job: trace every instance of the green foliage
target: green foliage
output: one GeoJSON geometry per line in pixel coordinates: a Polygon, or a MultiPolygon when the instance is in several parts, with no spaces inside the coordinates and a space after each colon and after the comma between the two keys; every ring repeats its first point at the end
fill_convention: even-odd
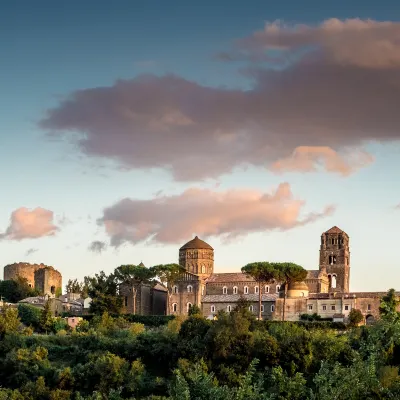
{"type": "Polygon", "coordinates": [[[167,323],[172,320],[176,317],[172,315],[165,316],[161,315],[157,315],[153,316],[149,315],[125,314],[124,317],[127,321],[134,323],[140,323],[148,327],[157,327],[169,324],[167,323]]]}
{"type": "Polygon", "coordinates": [[[28,297],[33,297],[38,295],[39,293],[38,291],[30,287],[26,278],[18,277],[14,280],[0,281],[0,298],[2,297],[6,301],[12,303],[16,303],[28,297]]]}
{"type": "Polygon", "coordinates": [[[44,308],[40,311],[40,315],[39,326],[42,331],[47,333],[48,332],[52,330],[53,326],[53,319],[50,307],[50,302],[46,301],[44,308]]]}
{"type": "Polygon", "coordinates": [[[101,315],[105,312],[113,314],[119,314],[123,305],[123,299],[118,293],[118,282],[116,278],[113,274],[107,276],[102,270],[99,274],[95,274],[95,277],[86,278],[88,287],[88,295],[92,300],[90,306],[90,312],[94,314],[101,315]]]}
{"type": "Polygon", "coordinates": [[[39,308],[26,304],[22,303],[18,305],[18,313],[22,323],[27,326],[31,326],[34,329],[38,329],[40,326],[40,321],[41,311],[39,308]]]}
{"type": "Polygon", "coordinates": [[[381,302],[379,309],[380,314],[382,319],[388,320],[394,322],[398,320],[399,320],[399,314],[397,311],[397,307],[399,303],[394,289],[390,289],[385,296],[382,297],[381,302]]]}
{"type": "Polygon", "coordinates": [[[19,318],[17,309],[13,308],[9,306],[5,306],[0,309],[0,340],[5,334],[13,333],[17,332],[21,324],[21,322],[19,318]]]}
{"type": "Polygon", "coordinates": [[[85,276],[84,281],[85,282],[80,282],[76,279],[72,280],[73,279],[69,279],[66,285],[66,293],[78,293],[80,294],[82,298],[87,298],[88,294],[90,278],[86,277],[85,276]]]}
{"type": "Polygon", "coordinates": [[[350,326],[356,326],[364,320],[364,317],[362,313],[359,309],[355,309],[353,308],[350,312],[348,318],[350,326]]]}

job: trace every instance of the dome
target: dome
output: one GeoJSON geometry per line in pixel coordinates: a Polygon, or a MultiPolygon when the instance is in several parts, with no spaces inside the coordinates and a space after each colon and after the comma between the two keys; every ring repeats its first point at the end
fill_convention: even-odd
{"type": "Polygon", "coordinates": [[[180,250],[193,249],[204,249],[213,250],[213,248],[208,244],[202,240],[197,237],[199,236],[195,236],[195,238],[191,240],[181,247],[180,250]]]}

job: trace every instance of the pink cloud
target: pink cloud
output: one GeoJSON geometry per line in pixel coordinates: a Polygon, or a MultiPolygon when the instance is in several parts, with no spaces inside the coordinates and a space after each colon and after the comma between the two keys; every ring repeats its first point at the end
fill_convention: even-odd
{"type": "Polygon", "coordinates": [[[298,165],[301,172],[317,170],[316,165],[329,172],[347,171],[346,175],[371,162],[363,149],[370,142],[390,142],[400,140],[400,114],[397,109],[400,102],[400,58],[399,23],[353,20],[330,19],[317,26],[305,25],[290,27],[278,22],[266,25],[265,29],[239,41],[226,59],[240,58],[249,61],[248,75],[252,80],[252,89],[240,90],[207,87],[170,74],[162,77],[147,75],[130,80],[121,80],[110,86],[79,90],[70,94],[57,106],[49,111],[39,124],[54,135],[74,138],[82,152],[88,156],[113,159],[125,168],[161,168],[170,170],[176,180],[187,181],[216,177],[230,172],[235,168],[250,165],[273,168],[284,160],[286,165],[296,152],[296,162],[291,161],[291,169],[298,165]],[[253,60],[280,63],[281,68],[270,68],[263,63],[253,64],[253,60]],[[320,149],[306,154],[298,155],[301,148],[320,149]],[[356,162],[353,154],[365,155],[356,162]],[[330,154],[321,148],[333,150],[330,154]],[[315,161],[307,164],[306,159],[315,161]]]}
{"type": "Polygon", "coordinates": [[[52,211],[38,207],[32,210],[30,210],[24,207],[22,207],[12,212],[10,219],[10,224],[4,233],[0,235],[0,239],[18,240],[29,239],[33,239],[53,235],[57,232],[59,228],[53,224],[54,216],[52,211]]]}
{"type": "Polygon", "coordinates": [[[334,212],[334,206],[329,206],[320,212],[301,215],[305,202],[294,197],[288,183],[282,183],[273,193],[265,193],[253,190],[231,190],[218,192],[207,189],[191,188],[178,195],[158,197],[148,200],[138,200],[126,198],[105,209],[103,215],[97,222],[104,227],[111,240],[111,245],[117,247],[125,242],[135,243],[150,239],[156,242],[167,243],[181,243],[196,234],[204,237],[215,236],[227,239],[252,233],[278,229],[285,230],[310,223],[334,212]]]}
{"type": "Polygon", "coordinates": [[[300,146],[295,149],[289,157],[278,160],[271,165],[271,169],[276,172],[289,172],[293,171],[308,172],[315,171],[322,168],[329,172],[337,173],[343,176],[347,176],[357,170],[370,164],[374,161],[374,157],[367,152],[356,149],[348,150],[347,154],[342,155],[328,147],[318,146],[300,146]]]}

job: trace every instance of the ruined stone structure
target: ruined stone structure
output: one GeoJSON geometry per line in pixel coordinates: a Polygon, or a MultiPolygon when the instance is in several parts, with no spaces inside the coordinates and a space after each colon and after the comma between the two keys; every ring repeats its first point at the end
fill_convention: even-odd
{"type": "MultiPolygon", "coordinates": [[[[240,298],[246,299],[250,305],[250,311],[258,316],[258,309],[259,289],[262,293],[262,315],[264,319],[282,319],[283,313],[284,293],[280,289],[280,282],[272,282],[259,288],[257,283],[250,277],[240,272],[234,273],[214,273],[214,251],[211,246],[197,237],[197,236],[179,249],[179,262],[186,270],[178,281],[173,283],[169,314],[187,314],[191,306],[195,304],[199,306],[206,317],[213,319],[219,310],[232,311],[240,298]]],[[[299,320],[302,314],[317,314],[324,318],[329,318],[339,321],[345,321],[352,308],[360,309],[365,317],[365,323],[371,323],[379,317],[379,308],[380,300],[385,293],[360,293],[350,292],[350,257],[349,236],[336,226],[321,234],[318,270],[308,270],[308,274],[304,282],[292,282],[288,287],[285,304],[285,320],[299,320]]]]}
{"type": "Polygon", "coordinates": [[[61,294],[62,286],[62,277],[61,273],[52,267],[42,264],[33,264],[21,262],[19,263],[9,264],[4,267],[4,280],[9,280],[16,279],[18,276],[26,279],[30,287],[37,289],[41,294],[53,297],[57,294],[61,294]]]}

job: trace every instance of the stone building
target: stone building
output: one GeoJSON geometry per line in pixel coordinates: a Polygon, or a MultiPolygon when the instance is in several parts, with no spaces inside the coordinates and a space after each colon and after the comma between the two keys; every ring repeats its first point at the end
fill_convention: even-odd
{"type": "Polygon", "coordinates": [[[62,277],[61,273],[52,267],[42,264],[34,264],[19,262],[20,263],[9,264],[4,267],[4,280],[12,280],[18,277],[25,278],[27,281],[29,286],[38,290],[43,295],[47,295],[54,297],[61,294],[62,288],[62,277]]]}
{"type": "MultiPolygon", "coordinates": [[[[123,310],[122,312],[126,314],[149,315],[166,315],[167,293],[167,289],[162,285],[158,283],[154,285],[138,282],[134,282],[132,283],[124,283],[120,285],[119,290],[124,299],[123,310]]],[[[139,266],[145,267],[143,263],[140,263],[139,266]]]]}
{"type": "Polygon", "coordinates": [[[319,268],[315,270],[309,270],[305,281],[289,284],[285,301],[279,282],[274,282],[266,284],[259,288],[257,283],[250,277],[240,272],[232,273],[214,273],[214,251],[212,247],[197,236],[179,249],[179,264],[185,268],[186,272],[182,274],[181,278],[173,284],[169,313],[186,315],[193,304],[201,308],[203,315],[211,319],[221,310],[229,312],[234,308],[241,297],[249,302],[250,311],[258,315],[259,289],[262,293],[262,301],[261,310],[263,318],[280,320],[285,315],[285,320],[299,320],[302,314],[317,314],[324,318],[328,318],[344,322],[353,308],[359,309],[363,313],[366,323],[371,323],[379,317],[379,308],[380,300],[385,293],[381,292],[350,292],[350,243],[349,236],[342,230],[335,226],[321,234],[319,257],[319,268]],[[282,310],[285,302],[285,313],[282,310]]]}

